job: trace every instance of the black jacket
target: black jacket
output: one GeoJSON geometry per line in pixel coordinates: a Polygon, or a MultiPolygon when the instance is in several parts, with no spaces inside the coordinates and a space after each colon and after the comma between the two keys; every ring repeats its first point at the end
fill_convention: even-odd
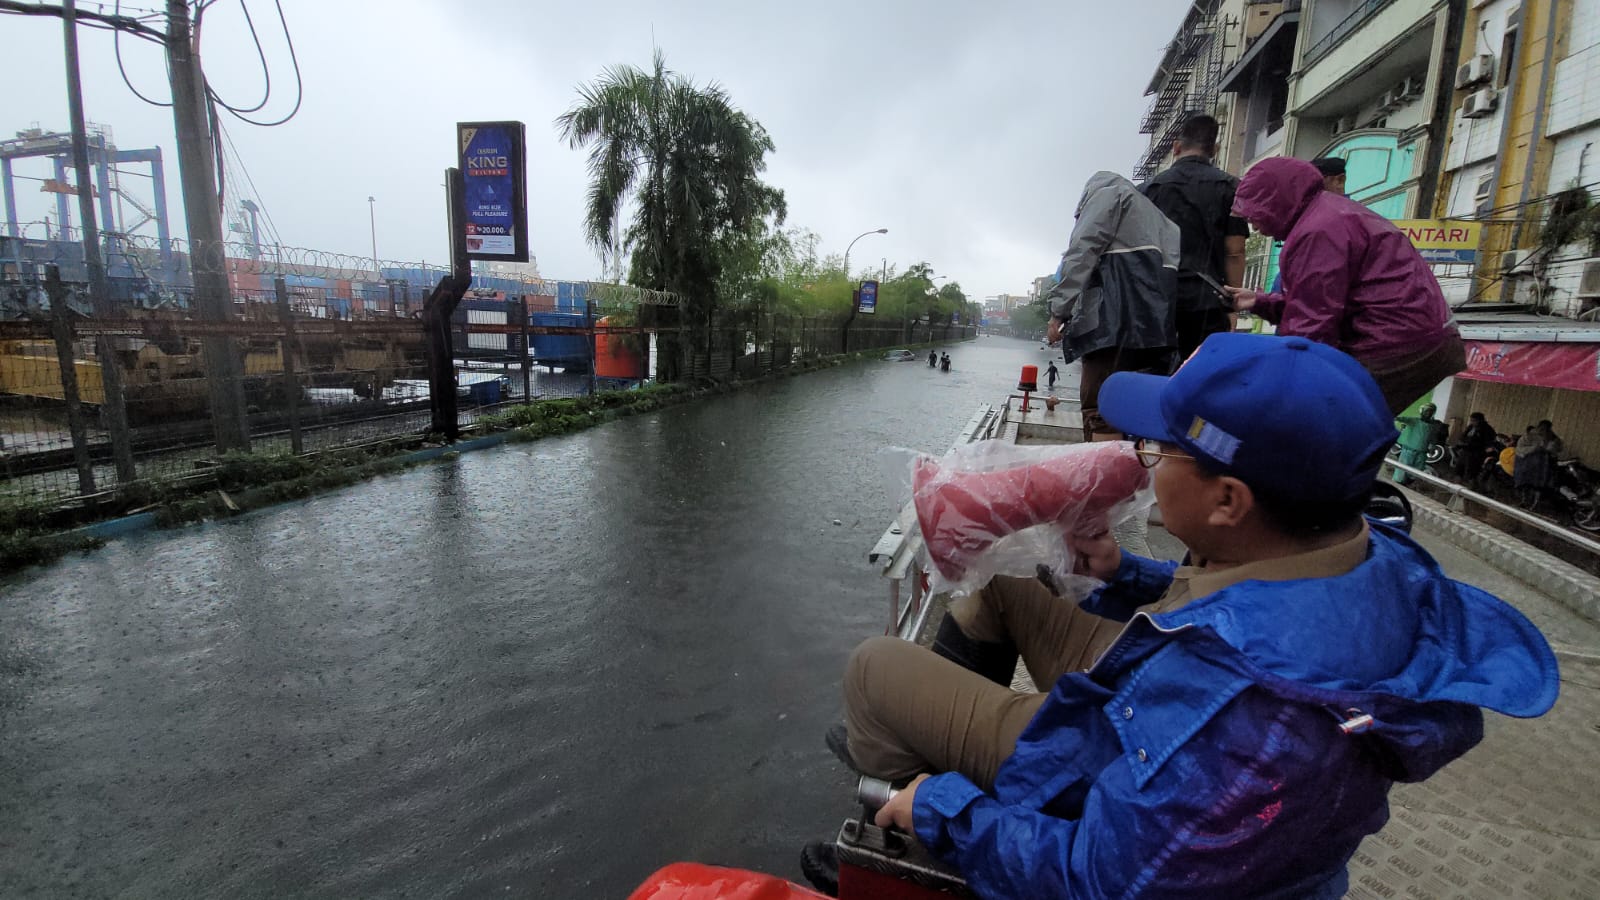
{"type": "Polygon", "coordinates": [[[1141,190],[1180,229],[1181,243],[1177,295],[1178,309],[1184,313],[1220,307],[1224,300],[1194,273],[1203,273],[1222,285],[1226,279],[1226,236],[1248,236],[1248,223],[1231,214],[1237,179],[1216,167],[1203,157],[1183,157],[1146,183],[1141,190]]]}

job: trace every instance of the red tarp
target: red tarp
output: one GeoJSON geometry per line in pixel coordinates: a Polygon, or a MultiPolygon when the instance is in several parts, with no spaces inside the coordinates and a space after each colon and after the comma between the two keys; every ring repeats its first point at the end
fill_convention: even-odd
{"type": "Polygon", "coordinates": [[[1486,381],[1600,392],[1600,343],[1527,343],[1466,340],[1468,367],[1460,377],[1486,381]]]}

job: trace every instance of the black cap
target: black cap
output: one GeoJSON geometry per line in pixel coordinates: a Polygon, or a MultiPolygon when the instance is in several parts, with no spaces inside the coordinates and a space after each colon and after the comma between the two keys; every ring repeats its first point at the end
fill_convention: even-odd
{"type": "Polygon", "coordinates": [[[1346,159],[1339,157],[1324,157],[1311,160],[1311,164],[1322,173],[1324,177],[1342,176],[1346,174],[1346,159]]]}

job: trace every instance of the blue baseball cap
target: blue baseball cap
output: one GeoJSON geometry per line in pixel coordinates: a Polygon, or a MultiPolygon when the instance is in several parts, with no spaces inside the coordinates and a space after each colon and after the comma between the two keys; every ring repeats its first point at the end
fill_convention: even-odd
{"type": "Polygon", "coordinates": [[[1171,443],[1197,459],[1203,467],[1238,478],[1254,489],[1281,499],[1331,503],[1352,500],[1369,490],[1388,450],[1398,437],[1392,416],[1376,383],[1361,365],[1340,350],[1303,338],[1220,332],[1208,337],[1192,357],[1170,378],[1122,371],[1111,375],[1101,388],[1099,413],[1114,427],[1130,435],[1171,443]]]}

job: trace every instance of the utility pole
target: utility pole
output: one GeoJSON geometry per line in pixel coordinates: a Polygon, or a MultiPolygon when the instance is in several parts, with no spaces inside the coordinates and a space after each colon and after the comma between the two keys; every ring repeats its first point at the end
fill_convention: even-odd
{"type": "MultiPolygon", "coordinates": [[[[116,313],[109,289],[98,233],[88,152],[85,115],[83,108],[76,27],[77,21],[75,0],[64,0],[63,12],[66,69],[73,156],[83,246],[95,318],[104,322],[116,313]]],[[[103,397],[102,412],[111,439],[115,468],[119,484],[129,484],[137,478],[126,414],[120,365],[110,336],[102,334],[96,340],[96,354],[100,361],[103,397]]],[[[102,163],[107,149],[102,145],[102,163]]]]}
{"type": "MultiPolygon", "coordinates": [[[[167,54],[184,205],[191,250],[190,266],[194,289],[194,305],[202,321],[225,322],[232,318],[220,205],[216,190],[213,146],[210,128],[210,104],[199,64],[194,55],[188,0],[168,0],[167,54]]],[[[218,451],[248,450],[250,441],[243,394],[242,366],[233,338],[221,333],[204,337],[203,346],[215,440],[218,451]]]]}

